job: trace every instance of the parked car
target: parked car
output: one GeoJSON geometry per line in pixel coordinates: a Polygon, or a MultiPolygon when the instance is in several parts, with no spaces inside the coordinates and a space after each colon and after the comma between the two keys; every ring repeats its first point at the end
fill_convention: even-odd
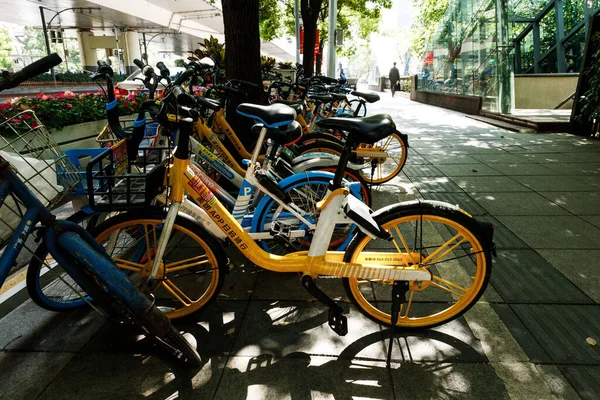
{"type": "MultiPolygon", "coordinates": [[[[133,92],[140,91],[148,91],[140,80],[144,78],[141,70],[137,70],[129,76],[123,81],[116,84],[115,87],[115,95],[118,97],[122,96],[126,96],[133,92]]],[[[177,76],[185,71],[185,68],[181,67],[168,67],[171,74],[171,80],[175,80],[177,76]]],[[[166,82],[163,80],[161,80],[158,86],[157,91],[159,92],[166,87],[166,82]]],[[[158,75],[158,72],[155,68],[155,71],[158,75]]]]}

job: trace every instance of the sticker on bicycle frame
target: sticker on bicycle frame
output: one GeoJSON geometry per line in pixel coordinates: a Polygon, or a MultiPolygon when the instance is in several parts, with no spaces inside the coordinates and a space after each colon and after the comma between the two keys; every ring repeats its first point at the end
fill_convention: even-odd
{"type": "Polygon", "coordinates": [[[113,152],[113,156],[114,168],[115,175],[120,175],[123,171],[127,169],[128,163],[127,151],[126,142],[122,140],[110,147],[111,151],[113,152]]]}
{"type": "Polygon", "coordinates": [[[213,161],[217,160],[217,156],[205,147],[204,146],[200,146],[199,149],[199,151],[209,159],[211,160],[209,161],[213,161]]]}
{"type": "Polygon", "coordinates": [[[197,195],[196,198],[203,201],[207,203],[214,199],[214,195],[208,188],[201,179],[194,175],[190,180],[189,185],[197,195]]]}

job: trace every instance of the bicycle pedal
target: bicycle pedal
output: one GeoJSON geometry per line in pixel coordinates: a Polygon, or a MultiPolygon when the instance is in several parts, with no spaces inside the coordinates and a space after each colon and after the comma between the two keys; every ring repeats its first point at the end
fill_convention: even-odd
{"type": "Polygon", "coordinates": [[[329,327],[336,333],[340,336],[345,336],[348,332],[347,317],[343,315],[340,311],[330,308],[328,318],[329,327]]]}

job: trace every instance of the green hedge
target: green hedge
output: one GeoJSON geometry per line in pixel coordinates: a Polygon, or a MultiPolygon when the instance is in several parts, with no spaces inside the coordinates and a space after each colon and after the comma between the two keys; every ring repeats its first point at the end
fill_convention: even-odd
{"type": "MultiPolygon", "coordinates": [[[[56,73],[55,76],[57,82],[88,82],[92,83],[91,79],[89,74],[82,72],[65,72],[63,73],[56,73]]],[[[48,82],[52,81],[51,74],[47,73],[36,76],[28,81],[34,82],[48,82]]],[[[113,81],[118,82],[125,80],[126,76],[113,75],[113,81]]]]}

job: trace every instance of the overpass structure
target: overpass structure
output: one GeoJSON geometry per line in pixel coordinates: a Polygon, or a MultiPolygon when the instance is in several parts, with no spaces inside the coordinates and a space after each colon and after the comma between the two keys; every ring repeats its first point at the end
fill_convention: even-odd
{"type": "MultiPolygon", "coordinates": [[[[116,54],[120,58],[124,74],[138,68],[133,65],[133,59],[140,58],[149,45],[156,52],[181,54],[184,58],[188,52],[198,48],[200,40],[212,36],[224,42],[224,29],[220,0],[212,2],[207,0],[27,0],[20,1],[9,0],[0,0],[0,22],[42,28],[43,21],[50,30],[76,29],[83,69],[94,70],[100,49],[104,49],[111,55],[116,54]]],[[[295,61],[294,49],[270,42],[261,42],[261,54],[277,58],[281,61],[295,61]]]]}

